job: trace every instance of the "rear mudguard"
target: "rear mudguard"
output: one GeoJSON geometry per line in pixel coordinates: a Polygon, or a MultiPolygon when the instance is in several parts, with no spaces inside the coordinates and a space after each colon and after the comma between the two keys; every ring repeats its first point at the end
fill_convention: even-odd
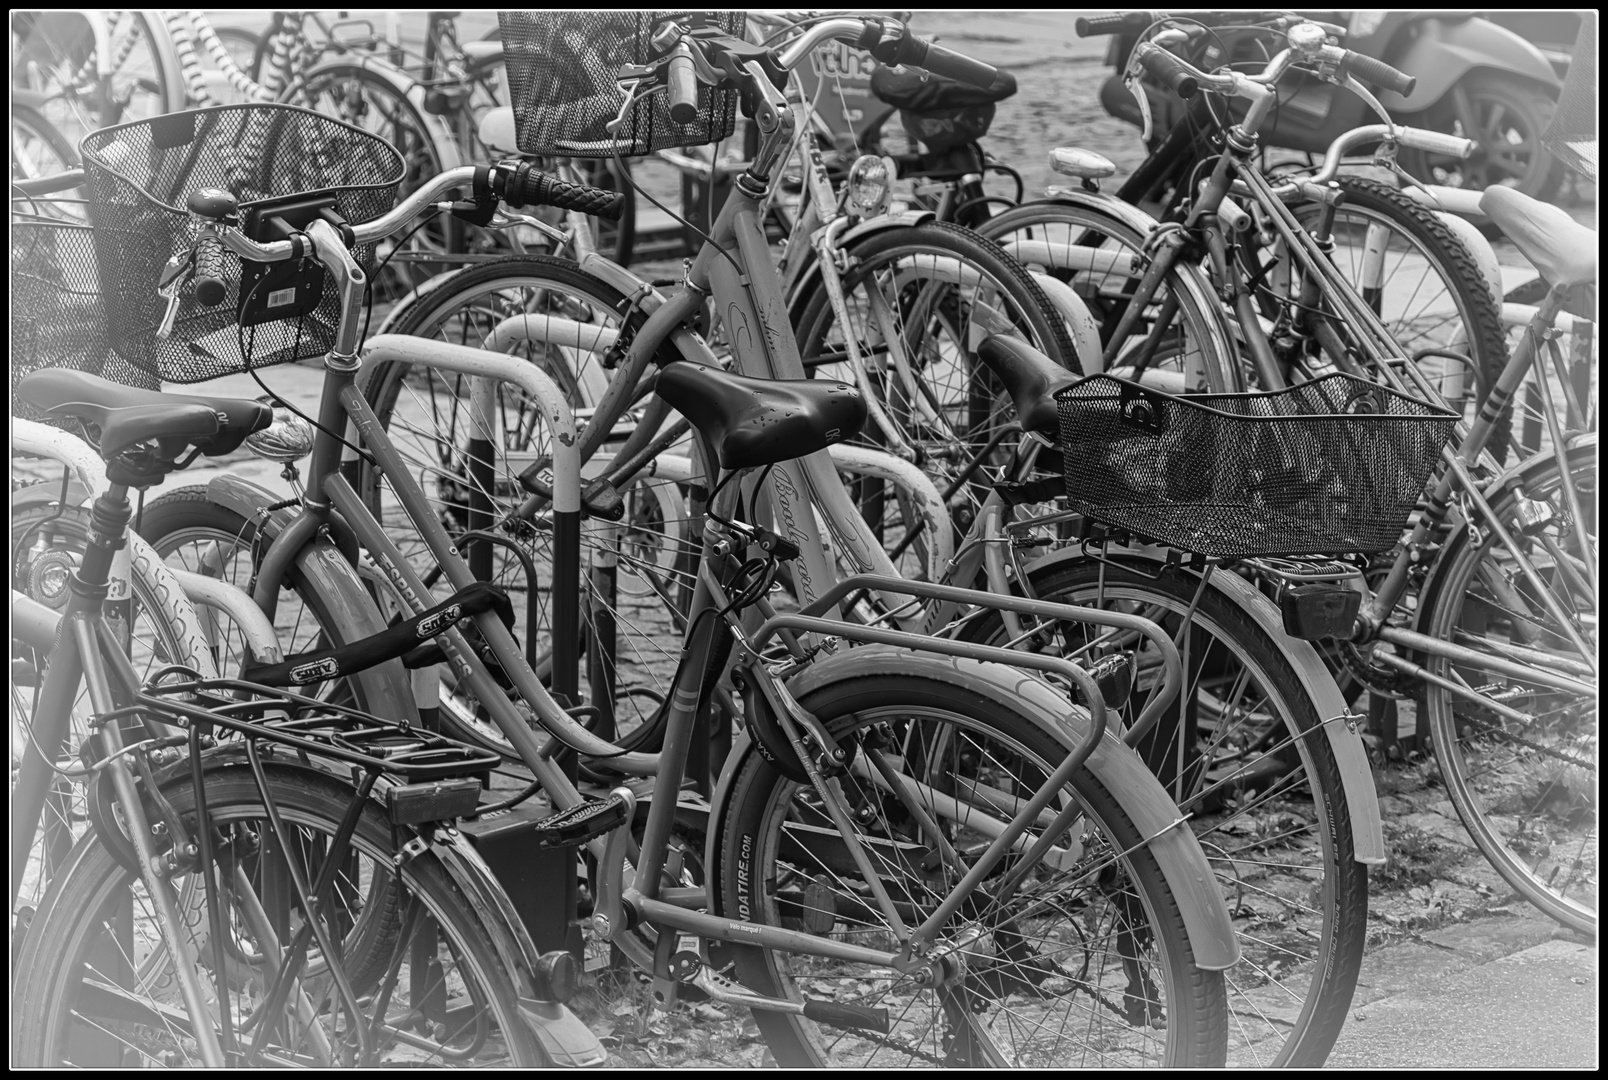
{"type": "MultiPolygon", "coordinates": [[[[846,251],[861,238],[887,230],[921,225],[936,220],[937,216],[933,211],[907,211],[878,216],[860,222],[845,230],[837,239],[836,246],[846,251]]],[[[791,284],[788,296],[789,319],[796,326],[805,305],[813,294],[820,275],[819,265],[812,252],[802,267],[796,280],[791,284]]]]}
{"type": "MultiPolygon", "coordinates": [[[[1243,610],[1263,628],[1301,678],[1322,721],[1351,714],[1335,680],[1310,642],[1292,638],[1284,632],[1280,610],[1251,584],[1232,572],[1219,572],[1211,575],[1211,587],[1243,610]]],[[[1336,758],[1351,815],[1356,862],[1381,866],[1386,859],[1378,800],[1366,751],[1359,734],[1345,723],[1329,722],[1322,725],[1336,758]]],[[[1024,566],[1024,573],[1031,573],[1041,567],[1087,558],[1080,549],[1070,547],[1024,566]]],[[[1113,546],[1109,550],[1126,558],[1153,559],[1159,568],[1165,565],[1165,553],[1155,548],[1113,546]]]]}
{"type": "MultiPolygon", "coordinates": [[[[331,541],[317,536],[295,555],[295,563],[307,586],[330,601],[331,609],[346,615],[348,641],[385,631],[386,623],[351,562],[331,541]]],[[[418,715],[408,672],[397,658],[355,674],[364,692],[365,710],[387,718],[417,720],[418,715]]],[[[225,475],[213,478],[207,486],[210,499],[249,520],[256,519],[261,508],[282,502],[278,496],[251,482],[235,476],[225,475]]],[[[275,511],[261,527],[271,540],[293,520],[289,508],[275,511]]]]}
{"type": "MultiPolygon", "coordinates": [[[[1428,17],[1415,25],[1416,33],[1398,53],[1394,44],[1384,59],[1398,69],[1418,80],[1410,96],[1381,91],[1377,96],[1382,106],[1392,115],[1421,112],[1438,102],[1456,83],[1473,70],[1490,69],[1537,83],[1556,97],[1561,86],[1548,60],[1535,46],[1512,31],[1481,18],[1450,20],[1428,17]]],[[[1403,41],[1406,35],[1398,35],[1397,42],[1403,41]]]]}
{"type": "MultiPolygon", "coordinates": [[[[608,1056],[595,1035],[565,1005],[535,999],[535,972],[539,953],[513,904],[467,836],[449,823],[435,830],[430,845],[450,878],[468,901],[488,935],[502,969],[509,974],[520,997],[519,1012],[531,1028],[552,1066],[561,1067],[601,1066],[608,1056]]],[[[350,784],[350,774],[345,768],[311,759],[304,761],[280,747],[264,746],[263,755],[266,768],[303,770],[339,783],[350,784]]],[[[244,750],[237,745],[224,745],[202,751],[208,767],[250,769],[244,750]]],[[[189,762],[184,758],[155,773],[157,787],[170,783],[189,783],[189,762]]],[[[381,807],[386,806],[386,790],[393,782],[382,776],[369,798],[381,807]]]]}
{"type": "MultiPolygon", "coordinates": [[[[1126,812],[1152,849],[1180,906],[1198,966],[1208,970],[1224,970],[1239,961],[1240,949],[1216,880],[1192,832],[1183,825],[1178,808],[1138,756],[1109,730],[1086,763],[1126,812]]],[[[1071,705],[1045,682],[1003,665],[913,653],[887,646],[873,645],[856,648],[814,664],[790,682],[787,689],[808,709],[810,693],[841,679],[867,676],[910,675],[958,686],[985,695],[1029,718],[1072,750],[1087,733],[1090,721],[1086,711],[1071,705]]],[[[716,787],[707,842],[705,871],[718,904],[723,839],[733,777],[757,750],[745,730],[735,742],[716,787]]]]}

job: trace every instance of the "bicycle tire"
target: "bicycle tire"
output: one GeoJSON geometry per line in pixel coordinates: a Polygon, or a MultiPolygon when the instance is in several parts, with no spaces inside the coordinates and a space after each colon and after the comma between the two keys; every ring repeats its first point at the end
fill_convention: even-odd
{"type": "MultiPolygon", "coordinates": [[[[1030,900],[998,921],[989,941],[965,944],[966,980],[947,1003],[924,1004],[924,993],[879,967],[805,958],[792,970],[776,952],[751,946],[732,946],[741,983],[766,996],[811,1000],[889,1010],[894,1024],[885,1041],[868,1031],[838,1030],[791,1014],[754,1010],[755,1019],[780,1066],[849,1068],[874,1058],[883,1068],[900,1059],[974,1067],[992,1056],[990,1042],[1018,1069],[1084,1064],[1222,1066],[1228,1025],[1220,974],[1196,967],[1181,913],[1144,836],[1088,767],[1073,776],[1068,795],[1087,809],[1078,863],[1034,874],[1030,900]],[[1100,884],[1072,897],[1058,891],[1090,874],[1075,868],[1113,851],[1127,854],[1096,875],[1100,884]],[[1121,927],[1115,947],[1095,939],[1106,919],[1121,927]],[[952,1027],[930,1036],[920,1026],[942,1015],[952,1027]],[[1027,1045],[1034,1027],[1048,1029],[1049,1047],[1027,1045]],[[1151,1042],[1151,1029],[1166,1024],[1161,1046],[1151,1042]],[[1049,998],[1042,1018],[1028,998],[1049,998]],[[1064,1027],[1053,1022],[1064,1003],[1064,1027]]],[[[887,948],[888,932],[872,921],[881,913],[860,894],[855,866],[833,842],[831,825],[809,798],[814,790],[789,780],[760,754],[751,754],[734,776],[723,839],[722,890],[728,916],[845,939],[887,948]]],[[[909,773],[952,779],[951,794],[968,789],[961,777],[969,765],[988,769],[968,774],[996,792],[973,800],[995,810],[1034,792],[1069,749],[1018,709],[961,684],[901,673],[838,680],[804,696],[800,703],[846,745],[872,725],[886,725],[909,773]],[[934,728],[921,718],[950,727],[928,742],[919,733],[934,728]]],[[[913,926],[947,892],[955,875],[912,864],[919,846],[882,801],[865,798],[856,804],[853,818],[881,862],[878,873],[905,905],[904,921],[913,926]]],[[[991,916],[974,904],[956,922],[972,928],[991,916]]],[[[950,840],[956,847],[980,844],[977,834],[956,826],[950,840]]],[[[931,814],[964,821],[970,811],[942,812],[928,799],[931,814]]]]}
{"type": "MultiPolygon", "coordinates": [[[[416,84],[403,72],[372,56],[358,61],[331,58],[317,62],[287,88],[280,100],[329,115],[380,137],[397,149],[406,166],[397,195],[404,197],[459,162],[456,145],[439,118],[423,112],[412,96],[416,84]]],[[[451,268],[450,254],[466,251],[467,227],[449,214],[424,219],[422,226],[380,245],[371,287],[374,304],[394,302],[431,277],[451,268]]]]}
{"type": "MultiPolygon", "coordinates": [[[[1549,917],[1583,934],[1595,936],[1597,927],[1596,695],[1586,697],[1485,669],[1476,661],[1430,656],[1424,663],[1431,676],[1484,688],[1501,684],[1528,692],[1508,705],[1528,717],[1524,724],[1457,696],[1430,679],[1422,690],[1438,765],[1450,799],[1480,852],[1517,892],[1549,917]]],[[[1585,661],[1514,566],[1505,546],[1487,533],[1476,541],[1465,527],[1448,541],[1421,599],[1425,633],[1506,657],[1514,646],[1545,649],[1565,660],[1585,661]]],[[[1562,473],[1555,455],[1532,465],[1502,492],[1487,495],[1499,520],[1515,529],[1520,499],[1544,505],[1552,518],[1520,538],[1564,611],[1575,616],[1576,629],[1592,647],[1596,600],[1581,576],[1570,578],[1565,560],[1589,559],[1596,566],[1596,446],[1573,448],[1568,457],[1569,476],[1577,485],[1591,551],[1581,552],[1562,490],[1562,473]]],[[[1595,683],[1594,676],[1575,674],[1575,680],[1595,683]]]]}
{"type": "Polygon", "coordinates": [[[42,94],[46,100],[37,107],[69,143],[102,127],[154,117],[183,107],[178,71],[168,71],[161,42],[166,43],[165,26],[153,26],[141,10],[118,11],[118,19],[107,28],[108,44],[119,67],[108,75],[110,86],[83,91],[78,84],[62,80],[79,78],[84,71],[98,81],[94,59],[95,41],[85,13],[69,11],[14,13],[11,20],[12,86],[42,94]]]}
{"type": "MultiPolygon", "coordinates": [[[[1365,222],[1364,244],[1382,244],[1388,277],[1364,290],[1358,243],[1331,253],[1331,262],[1350,279],[1363,299],[1378,313],[1386,296],[1405,295],[1403,311],[1394,319],[1381,318],[1409,357],[1423,348],[1436,347],[1468,352],[1474,363],[1475,393],[1470,400],[1448,399],[1453,408],[1461,408],[1471,422],[1508,361],[1508,347],[1499,304],[1489,291],[1483,275],[1464,243],[1432,212],[1393,187],[1360,177],[1341,175],[1336,181],[1345,199],[1336,212],[1336,234],[1345,218],[1365,222]],[[1449,317],[1438,310],[1444,303],[1433,297],[1421,299],[1429,273],[1433,273],[1455,309],[1449,317]],[[1418,258],[1427,262],[1426,270],[1413,280],[1398,281],[1397,270],[1412,275],[1418,258]],[[1392,229],[1401,240],[1378,235],[1380,225],[1392,229]],[[1436,333],[1441,326],[1452,332],[1436,333]],[[1409,327],[1416,333],[1403,335],[1409,327]]],[[[1499,416],[1487,445],[1499,462],[1507,460],[1514,411],[1510,403],[1499,416]]],[[[1450,382],[1444,369],[1456,361],[1428,358],[1419,366],[1432,381],[1439,377],[1443,388],[1450,382]]],[[[1292,208],[1302,224],[1313,224],[1323,208],[1308,202],[1292,208]]]]}
{"type": "MultiPolygon", "coordinates": [[[[1187,735],[1175,706],[1137,747],[1191,821],[1229,900],[1244,957],[1227,975],[1231,1010],[1236,1017],[1231,1053],[1236,1064],[1318,1068],[1338,1037],[1356,986],[1367,930],[1367,873],[1356,858],[1349,805],[1337,762],[1305,683],[1264,629],[1212,587],[1197,592],[1198,578],[1179,571],[1106,560],[1053,564],[1031,572],[1024,591],[1039,599],[1088,607],[1116,607],[1152,618],[1174,637],[1184,655],[1186,684],[1197,688],[1182,719],[1194,718],[1201,740],[1218,758],[1203,769],[1199,756],[1181,768],[1178,741],[1162,737],[1168,723],[1187,735]],[[1235,793],[1240,806],[1212,805],[1214,773],[1233,773],[1251,755],[1298,732],[1293,749],[1261,754],[1256,764],[1269,766],[1264,775],[1235,793]],[[1260,842],[1281,844],[1264,867],[1237,856],[1260,842]],[[1192,606],[1193,633],[1182,641],[1180,619],[1192,606]],[[1219,691],[1222,686],[1245,691],[1241,698],[1230,698],[1219,691]],[[1302,1003],[1292,1023],[1288,1013],[1293,1002],[1302,1003]],[[1308,894],[1314,880],[1322,882],[1316,897],[1308,894]]],[[[989,613],[966,630],[965,639],[998,645],[1012,636],[998,613],[989,613]]],[[[1069,654],[1100,628],[1056,626],[1054,648],[1069,654]]],[[[1146,700],[1144,670],[1156,671],[1140,653],[1141,680],[1120,715],[1132,724],[1146,700]]]]}
{"type": "MultiPolygon", "coordinates": [[[[223,580],[243,588],[252,583],[257,523],[214,501],[205,487],[183,487],[162,494],[143,509],[139,532],[168,564],[223,580]],[[209,550],[188,555],[185,549],[192,544],[209,545],[209,550]]],[[[362,614],[345,601],[309,583],[299,562],[291,563],[273,616],[279,645],[287,656],[354,640],[384,629],[377,610],[362,614]]],[[[321,682],[300,686],[297,692],[365,710],[388,715],[391,702],[413,700],[413,687],[400,664],[385,664],[354,675],[339,688],[321,682]]],[[[220,670],[237,675],[248,651],[238,633],[222,630],[220,670]]]]}
{"type": "Polygon", "coordinates": [[[13,180],[34,179],[67,171],[78,164],[78,155],[75,147],[36,109],[21,102],[13,101],[11,105],[12,136],[11,157],[11,175],[13,180]],[[36,146],[48,152],[49,157],[26,151],[26,146],[36,146]]]}
{"type": "MultiPolygon", "coordinates": [[[[371,921],[369,911],[350,909],[357,896],[381,895],[400,915],[385,965],[365,980],[351,976],[353,992],[370,1007],[384,1001],[388,1017],[400,1017],[417,1007],[426,1022],[423,1035],[391,1024],[385,1034],[393,1065],[451,1061],[487,1050],[487,1063],[533,1067],[548,1064],[519,1013],[519,991],[494,949],[487,914],[476,910],[435,854],[428,850],[393,868],[393,829],[372,800],[361,809],[352,845],[372,888],[338,888],[325,908],[332,936],[349,942],[356,926],[371,921]],[[460,1009],[447,1011],[449,989],[458,997],[460,1009]],[[420,956],[430,957],[423,972],[413,970],[420,956]],[[423,911],[428,919],[410,920],[411,911],[423,911]]],[[[114,945],[108,927],[144,923],[139,900],[143,884],[94,837],[77,847],[60,889],[41,914],[20,958],[39,978],[13,1017],[13,1065],[51,1068],[66,1063],[108,1064],[108,1050],[97,1035],[111,1032],[115,1062],[163,1064],[190,1060],[192,1035],[162,1018],[174,1000],[164,999],[161,980],[140,982],[107,960],[85,961],[114,945]],[[141,996],[149,998],[145,1012],[130,1017],[113,1009],[99,1022],[96,1006],[141,996]],[[134,913],[126,924],[119,917],[119,908],[134,913]]],[[[287,827],[304,838],[305,868],[316,872],[322,839],[338,831],[354,791],[326,776],[267,764],[272,795],[287,827]]],[[[210,819],[234,842],[266,830],[264,803],[250,769],[210,767],[205,778],[210,819]]],[[[226,916],[234,952],[229,988],[241,1018],[251,1015],[252,972],[267,947],[241,916],[237,901],[226,916]]],[[[331,1007],[314,972],[303,987],[315,1008],[315,1024],[278,1024],[279,1034],[336,1025],[344,1011],[331,1007]]],[[[195,792],[186,779],[165,786],[164,793],[182,817],[194,815],[195,792]]],[[[199,978],[216,988],[211,971],[212,943],[193,940],[199,978]]],[[[277,1039],[272,1059],[306,1060],[312,1048],[305,1039],[287,1044],[277,1039]]],[[[375,1065],[350,1059],[348,1044],[331,1031],[325,1033],[342,1056],[324,1064],[375,1065]]],[[[247,855],[227,879],[236,888],[252,874],[247,855]]],[[[381,1017],[364,1017],[377,1034],[381,1017]]]]}
{"type": "MultiPolygon", "coordinates": [[[[975,341],[981,332],[999,332],[1023,339],[1064,369],[1079,370],[1079,360],[1067,326],[1030,273],[989,239],[943,221],[873,231],[843,248],[850,268],[841,275],[844,306],[881,410],[942,493],[956,483],[974,458],[986,451],[1009,421],[1011,405],[997,379],[975,360],[975,341]],[[894,333],[903,340],[903,358],[888,342],[894,333]],[[875,361],[878,351],[889,353],[893,366],[875,361]],[[971,322],[980,313],[982,328],[971,322]]],[[[851,364],[826,358],[846,355],[847,340],[823,278],[817,273],[790,303],[806,373],[858,384],[851,364]]],[[[904,531],[883,516],[905,511],[881,494],[882,482],[856,481],[860,504],[872,528],[886,535],[904,531]]],[[[984,487],[968,481],[951,498],[957,526],[963,533],[984,496],[984,487]]],[[[874,414],[852,441],[886,451],[889,440],[874,414]]],[[[1011,450],[997,445],[987,461],[1003,462],[1011,450]]]]}
{"type": "MultiPolygon", "coordinates": [[[[1087,247],[1110,255],[1140,255],[1149,238],[1122,217],[1083,203],[1040,201],[1006,209],[980,226],[979,233],[996,242],[1037,241],[1045,245],[1042,251],[1019,245],[1025,262],[1040,267],[1075,290],[1102,326],[1102,342],[1107,344],[1125,303],[1124,297],[1137,282],[1141,269],[1081,269],[1058,250],[1068,246],[1087,247]]],[[[1148,370],[1176,366],[1182,379],[1179,389],[1223,393],[1244,389],[1237,352],[1214,291],[1198,268],[1179,263],[1151,302],[1160,303],[1170,294],[1179,300],[1178,331],[1167,335],[1148,370]]],[[[1132,353],[1145,336],[1142,322],[1114,366],[1120,375],[1123,357],[1132,353]]]]}
{"type": "MultiPolygon", "coordinates": [[[[622,552],[617,599],[610,604],[589,583],[583,584],[583,682],[594,652],[593,603],[612,606],[619,630],[612,661],[606,649],[596,650],[600,666],[591,673],[611,678],[618,723],[622,732],[650,718],[670,689],[675,652],[655,639],[676,637],[689,605],[700,542],[690,534],[682,495],[676,483],[646,476],[625,486],[629,550],[622,552]]],[[[465,267],[393,312],[389,331],[482,348],[492,326],[517,311],[537,320],[550,312],[621,333],[625,342],[646,320],[617,290],[564,259],[523,254],[465,267]]],[[[393,362],[373,365],[365,374],[366,397],[397,449],[422,469],[426,490],[453,532],[466,527],[470,486],[466,465],[469,394],[466,381],[455,375],[393,362]]],[[[515,475],[540,451],[542,432],[516,389],[500,387],[495,408],[504,428],[491,499],[499,510],[511,509],[526,496],[515,475]]],[[[529,360],[554,378],[576,409],[591,406],[613,373],[604,370],[602,350],[552,346],[535,339],[511,344],[510,354],[529,360]]],[[[432,559],[371,466],[364,469],[359,492],[422,575],[435,567],[432,559]]],[[[442,721],[459,737],[512,757],[513,747],[468,698],[443,685],[442,721]]],[[[499,546],[492,550],[492,579],[514,587],[517,636],[527,637],[520,565],[499,546]]],[[[516,537],[543,572],[538,593],[548,596],[550,534],[527,530],[516,537]]],[[[598,541],[600,522],[583,522],[582,566],[598,541]]]]}

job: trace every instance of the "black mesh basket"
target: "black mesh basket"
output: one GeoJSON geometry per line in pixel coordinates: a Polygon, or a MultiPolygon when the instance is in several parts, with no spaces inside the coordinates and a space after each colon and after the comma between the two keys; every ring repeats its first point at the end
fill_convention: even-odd
{"type": "Polygon", "coordinates": [[[1552,120],[1543,136],[1544,147],[1572,170],[1594,183],[1597,178],[1597,106],[1598,86],[1596,68],[1597,36],[1597,14],[1594,10],[1581,13],[1581,25],[1571,56],[1570,66],[1552,120]]]}
{"type": "MultiPolygon", "coordinates": [[[[253,104],[226,106],[167,115],[92,132],[81,143],[102,291],[118,352],[131,364],[168,382],[189,383],[326,354],[334,343],[341,309],[332,276],[324,273],[322,297],[295,316],[239,325],[242,300],[263,308],[272,298],[272,279],[241,296],[242,262],[230,252],[223,253],[227,298],[214,308],[196,303],[193,281],[183,287],[174,331],[163,341],[156,334],[168,304],[156,291],[164,265],[171,256],[189,251],[197,233],[196,219],[186,210],[188,195],[201,188],[221,188],[236,196],[245,219],[255,207],[324,200],[350,225],[371,221],[392,209],[405,170],[401,155],[381,138],[315,112],[290,106],[253,104]]],[[[366,272],[373,270],[374,246],[365,244],[353,253],[366,272]]]]}
{"type": "Polygon", "coordinates": [[[1395,545],[1458,419],[1457,415],[1360,379],[1336,374],[1273,393],[1175,396],[1099,374],[1056,393],[1071,505],[1091,518],[1180,549],[1216,557],[1382,552],[1395,545]]]}
{"type": "MultiPolygon", "coordinates": [[[[47,368],[67,368],[91,373],[142,389],[160,389],[158,379],[129,365],[111,349],[90,227],[53,220],[13,220],[11,230],[11,327],[10,350],[12,387],[31,371],[47,368]]],[[[13,415],[42,420],[36,411],[13,397],[13,415]]],[[[76,420],[57,424],[78,432],[76,420]]]]}
{"type": "MultiPolygon", "coordinates": [[[[616,79],[625,65],[645,65],[656,58],[650,39],[657,19],[676,12],[605,10],[499,12],[508,84],[515,117],[518,148],[524,153],[553,157],[608,158],[617,152],[622,157],[647,155],[662,149],[715,143],[733,134],[738,92],[698,86],[698,118],[686,125],[670,120],[667,95],[660,92],[634,105],[614,134],[604,126],[615,119],[627,98],[616,79]]],[[[743,12],[722,12],[710,24],[741,38],[747,20],[743,12]]]]}

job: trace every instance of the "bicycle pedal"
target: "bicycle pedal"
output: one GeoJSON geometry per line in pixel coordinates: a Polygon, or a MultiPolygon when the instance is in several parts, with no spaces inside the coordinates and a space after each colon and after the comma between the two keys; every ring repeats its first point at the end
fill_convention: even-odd
{"type": "Polygon", "coordinates": [[[532,833],[538,848],[557,848],[578,846],[615,829],[626,821],[627,803],[621,798],[611,796],[601,800],[587,801],[543,819],[532,826],[532,833]]]}

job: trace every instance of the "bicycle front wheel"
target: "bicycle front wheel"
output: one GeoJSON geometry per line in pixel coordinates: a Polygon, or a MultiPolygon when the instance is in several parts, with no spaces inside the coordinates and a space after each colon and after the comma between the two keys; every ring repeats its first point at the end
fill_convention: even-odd
{"type": "MultiPolygon", "coordinates": [[[[1029,577],[1025,593],[1052,602],[1126,612],[1154,620],[1173,638],[1185,664],[1182,700],[1135,746],[1189,819],[1233,913],[1243,959],[1226,973],[1233,1023],[1230,1060],[1252,1066],[1321,1066],[1339,1033],[1357,981],[1366,934],[1367,868],[1356,861],[1349,806],[1335,756],[1301,676],[1266,631],[1227,597],[1189,573],[1102,560],[1047,566],[1029,577]]],[[[1160,656],[1140,639],[1107,634],[1084,623],[1029,624],[1014,638],[998,613],[986,613],[965,634],[970,640],[1062,655],[1087,663],[1109,649],[1137,652],[1139,680],[1120,715],[1130,727],[1159,685],[1160,656]]]]}
{"type": "MultiPolygon", "coordinates": [[[[232,1026],[242,1065],[377,1066],[507,1065],[533,1067],[547,1064],[519,1013],[517,988],[498,960],[492,933],[433,852],[393,867],[392,828],[374,803],[365,805],[327,903],[315,913],[342,956],[323,955],[312,945],[287,999],[272,1016],[264,1013],[276,975],[306,913],[275,902],[267,880],[271,849],[316,881],[354,793],[331,779],[268,765],[270,790],[291,844],[278,848],[265,802],[248,768],[209,768],[205,786],[226,935],[225,972],[217,972],[203,889],[190,887],[178,943],[164,938],[144,882],[92,836],[75,850],[61,888],[40,915],[19,962],[35,978],[13,1014],[13,1064],[22,1067],[177,1067],[200,1065],[194,1030],[177,990],[175,963],[190,964],[207,992],[211,1023],[232,1026]],[[360,1012],[354,1016],[333,975],[342,971],[360,1012]]],[[[195,791],[187,782],[168,785],[163,792],[183,819],[195,822],[195,791]]]]}
{"type": "MultiPolygon", "coordinates": [[[[938,936],[937,953],[953,949],[964,974],[952,985],[931,988],[883,967],[745,946],[733,948],[742,984],[769,996],[888,1011],[889,1032],[841,1027],[791,1014],[756,1010],[754,1016],[779,1064],[785,1067],[993,1066],[1014,1068],[1221,1066],[1227,1027],[1221,974],[1197,968],[1175,899],[1144,836],[1092,772],[1084,768],[1041,816],[1040,831],[1058,809],[1074,802],[1085,815],[1006,900],[992,899],[1016,860],[1009,854],[938,936]]],[[[859,761],[835,782],[878,880],[860,872],[812,786],[794,783],[760,755],[752,755],[734,778],[723,848],[723,897],[726,915],[877,949],[892,949],[946,898],[991,839],[988,822],[997,826],[1040,789],[1069,748],[1013,709],[963,686],[904,674],[836,681],[801,701],[859,761]]]]}
{"type": "Polygon", "coordinates": [[[1434,680],[1423,688],[1436,756],[1449,796],[1479,849],[1515,890],[1550,917],[1582,933],[1596,935],[1598,896],[1598,716],[1594,670],[1597,654],[1597,596],[1590,577],[1598,563],[1595,442],[1571,452],[1568,468],[1583,519],[1576,519],[1556,460],[1523,476],[1522,490],[1511,489],[1491,507],[1538,573],[1544,592],[1521,571],[1516,553],[1483,528],[1478,539],[1462,529],[1442,555],[1443,567],[1421,601],[1431,612],[1426,631],[1437,639],[1466,646],[1459,658],[1429,657],[1430,676],[1467,688],[1461,693],[1434,680]],[[1535,668],[1532,679],[1510,672],[1514,659],[1535,668]]]}

